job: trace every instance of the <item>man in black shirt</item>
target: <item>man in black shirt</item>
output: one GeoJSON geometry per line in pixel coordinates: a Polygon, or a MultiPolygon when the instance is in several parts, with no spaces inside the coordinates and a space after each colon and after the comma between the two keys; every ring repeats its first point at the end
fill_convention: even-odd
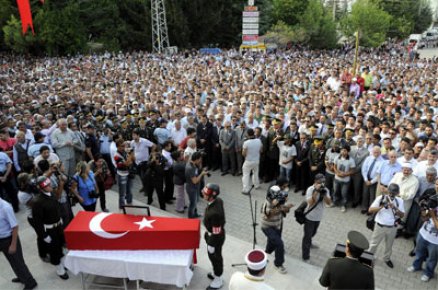
{"type": "Polygon", "coordinates": [[[223,264],[222,249],[225,239],[225,232],[224,228],[225,222],[225,214],[222,199],[216,197],[220,194],[220,189],[218,185],[209,183],[204,188],[202,191],[203,197],[208,203],[206,208],[203,222],[206,230],[204,237],[207,243],[208,255],[213,267],[213,273],[208,273],[208,278],[213,280],[206,290],[217,289],[223,287],[222,273],[223,275],[223,264]]]}
{"type": "Polygon", "coordinates": [[[85,146],[86,146],[85,153],[85,161],[90,162],[88,161],[94,160],[94,156],[99,153],[100,149],[99,146],[99,142],[95,134],[95,128],[93,124],[89,123],[88,123],[83,127],[86,131],[85,146]]]}

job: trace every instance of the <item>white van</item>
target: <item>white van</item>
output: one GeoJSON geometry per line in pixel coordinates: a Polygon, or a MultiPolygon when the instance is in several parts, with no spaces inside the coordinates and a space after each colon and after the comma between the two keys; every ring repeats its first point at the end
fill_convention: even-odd
{"type": "Polygon", "coordinates": [[[413,49],[416,50],[423,48],[425,46],[425,42],[424,44],[422,34],[411,34],[409,37],[409,41],[408,39],[409,44],[413,43],[414,44],[413,49]]]}

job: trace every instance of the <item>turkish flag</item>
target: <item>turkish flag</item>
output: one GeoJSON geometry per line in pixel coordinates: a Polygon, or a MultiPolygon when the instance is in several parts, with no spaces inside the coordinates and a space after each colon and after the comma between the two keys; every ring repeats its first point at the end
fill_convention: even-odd
{"type": "Polygon", "coordinates": [[[30,25],[31,31],[32,29],[32,34],[34,34],[34,31],[32,17],[31,9],[29,0],[17,0],[17,3],[21,20],[22,24],[22,34],[24,35],[27,31],[30,25]]]}
{"type": "Polygon", "coordinates": [[[81,211],[75,217],[65,230],[65,236],[68,249],[75,250],[155,250],[195,249],[199,248],[200,238],[200,220],[196,219],[175,218],[144,216],[128,215],[113,213],[103,213],[81,211]]]}

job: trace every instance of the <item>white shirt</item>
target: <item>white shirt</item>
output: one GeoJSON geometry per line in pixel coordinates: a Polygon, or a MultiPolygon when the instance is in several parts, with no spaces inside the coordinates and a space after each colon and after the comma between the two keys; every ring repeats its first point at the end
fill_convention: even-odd
{"type": "Polygon", "coordinates": [[[434,165],[430,165],[428,164],[428,160],[424,160],[419,162],[418,163],[413,170],[413,174],[418,177],[425,177],[426,175],[426,171],[428,167],[436,167],[434,168],[438,170],[438,162],[434,162],[436,163],[434,165]]]}
{"type": "MultiPolygon", "coordinates": [[[[59,157],[54,153],[50,153],[49,157],[47,159],[50,165],[57,163],[59,163],[59,157]]],[[[38,166],[38,162],[42,160],[43,160],[43,158],[41,154],[34,159],[34,164],[37,168],[38,166]]]]}
{"type": "Polygon", "coordinates": [[[111,142],[110,147],[110,152],[111,160],[114,166],[114,168],[117,168],[116,162],[115,162],[114,158],[117,151],[117,147],[115,142],[111,142]]]}
{"type": "Polygon", "coordinates": [[[260,161],[260,153],[263,146],[260,139],[247,139],[243,144],[243,149],[246,149],[246,152],[245,161],[258,162],[260,161]]]}
{"type": "MultiPolygon", "coordinates": [[[[420,230],[420,235],[427,241],[435,245],[438,245],[438,230],[434,225],[432,218],[429,218],[423,225],[420,230]]],[[[435,214],[438,215],[438,211],[436,208],[435,210],[435,214]]]]}
{"type": "Polygon", "coordinates": [[[293,161],[289,162],[290,163],[283,164],[283,161],[289,160],[292,156],[297,156],[297,153],[296,148],[294,145],[288,146],[284,145],[284,141],[279,141],[278,140],[277,145],[280,151],[279,158],[279,165],[287,169],[292,169],[292,167],[293,161]]]}
{"type": "Polygon", "coordinates": [[[417,177],[416,177],[412,174],[407,177],[404,176],[403,172],[399,172],[394,175],[389,184],[394,183],[400,186],[400,197],[404,200],[409,200],[414,198],[419,186],[419,182],[417,177]]]}
{"type": "MultiPolygon", "coordinates": [[[[375,221],[380,224],[383,225],[390,226],[394,226],[396,218],[391,208],[387,207],[389,209],[383,208],[376,214],[375,221]]],[[[404,203],[402,199],[398,197],[395,197],[397,201],[396,203],[395,199],[393,202],[398,209],[400,211],[404,213],[404,203]]],[[[380,207],[381,202],[383,197],[383,195],[381,195],[374,200],[370,207],[374,208],[376,207],[380,207]]]]}
{"type": "Polygon", "coordinates": [[[143,138],[140,137],[138,142],[134,141],[133,139],[130,143],[130,147],[134,149],[135,159],[135,161],[137,165],[141,163],[142,162],[148,161],[149,157],[149,148],[153,146],[155,144],[153,143],[147,139],[143,138]]]}
{"type": "Polygon", "coordinates": [[[166,158],[166,163],[165,165],[164,170],[168,170],[172,167],[173,163],[173,160],[171,156],[171,152],[167,151],[163,149],[162,150],[162,156],[166,158]]]}
{"type": "Polygon", "coordinates": [[[173,128],[171,131],[171,137],[173,141],[175,146],[179,146],[179,145],[183,139],[187,136],[186,129],[182,127],[181,126],[180,130],[176,130],[176,128],[173,128]]]}

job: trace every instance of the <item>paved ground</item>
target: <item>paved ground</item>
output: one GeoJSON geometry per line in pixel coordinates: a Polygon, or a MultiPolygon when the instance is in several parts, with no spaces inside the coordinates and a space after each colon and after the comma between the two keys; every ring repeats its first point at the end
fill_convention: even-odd
{"type": "MultiPolygon", "coordinates": [[[[336,243],[344,243],[348,232],[353,229],[360,231],[370,239],[372,233],[365,226],[365,216],[360,213],[360,209],[347,209],[347,213],[342,213],[339,208],[326,208],[324,217],[314,241],[321,248],[311,251],[310,265],[323,267],[327,259],[332,255],[336,243]]],[[[376,287],[383,289],[438,289],[438,282],[436,278],[427,283],[420,281],[421,272],[410,273],[405,270],[412,263],[413,259],[407,255],[412,248],[412,241],[399,238],[394,242],[392,258],[395,268],[391,269],[385,265],[381,259],[383,252],[383,244],[379,246],[375,270],[376,287]]],[[[213,182],[221,185],[221,196],[224,200],[227,221],[226,226],[227,234],[252,244],[253,234],[249,198],[241,194],[241,178],[228,175],[223,178],[216,172],[205,182],[213,182]]],[[[303,234],[302,227],[294,221],[293,213],[286,218],[283,233],[287,254],[293,259],[292,264],[294,265],[301,261],[301,242],[303,234]]],[[[252,191],[253,202],[257,200],[257,219],[259,220],[260,206],[264,200],[268,184],[263,184],[261,189],[252,191]]],[[[257,226],[257,243],[259,247],[264,248],[266,243],[266,238],[257,226]]],[[[289,201],[298,206],[304,198],[300,194],[290,193],[289,201]]],[[[135,182],[134,191],[136,198],[144,202],[146,198],[138,192],[140,183],[135,182]]],[[[197,209],[201,213],[204,209],[204,202],[200,202],[197,209]]],[[[180,216],[174,210],[174,205],[169,205],[167,210],[180,216]]],[[[156,196],[153,205],[158,207],[156,196]]],[[[291,273],[295,269],[289,269],[291,273]]]]}
{"type": "Polygon", "coordinates": [[[438,56],[438,48],[428,48],[424,49],[418,50],[419,53],[421,58],[430,58],[438,56]]]}

